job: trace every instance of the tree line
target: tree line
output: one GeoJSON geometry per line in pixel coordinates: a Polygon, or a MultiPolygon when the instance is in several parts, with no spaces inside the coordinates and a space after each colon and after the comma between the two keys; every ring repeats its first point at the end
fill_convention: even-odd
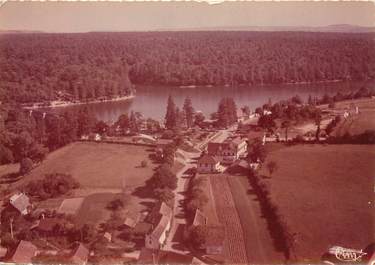
{"type": "Polygon", "coordinates": [[[106,33],[52,34],[41,33],[29,34],[2,34],[0,44],[0,101],[15,100],[19,102],[32,102],[62,99],[86,100],[127,94],[131,92],[134,84],[171,85],[244,85],[331,81],[336,80],[366,80],[375,78],[375,51],[373,47],[374,34],[311,33],[295,32],[150,32],[146,33],[106,33]]]}

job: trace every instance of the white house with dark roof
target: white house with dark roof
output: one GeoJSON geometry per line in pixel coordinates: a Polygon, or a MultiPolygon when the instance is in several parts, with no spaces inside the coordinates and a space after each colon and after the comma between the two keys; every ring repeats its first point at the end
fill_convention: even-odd
{"type": "Polygon", "coordinates": [[[10,204],[23,215],[30,213],[31,205],[30,201],[28,196],[27,196],[23,193],[16,193],[18,194],[14,194],[10,199],[10,204]]]}
{"type": "Polygon", "coordinates": [[[198,174],[199,173],[216,173],[220,171],[220,161],[215,157],[211,155],[206,155],[208,154],[204,155],[198,160],[197,167],[198,174]]]}
{"type": "Polygon", "coordinates": [[[167,237],[167,233],[168,233],[171,227],[172,217],[172,209],[163,202],[156,205],[151,213],[151,220],[153,227],[150,233],[146,234],[145,240],[145,244],[146,248],[153,249],[159,249],[163,246],[165,242],[167,237]]]}

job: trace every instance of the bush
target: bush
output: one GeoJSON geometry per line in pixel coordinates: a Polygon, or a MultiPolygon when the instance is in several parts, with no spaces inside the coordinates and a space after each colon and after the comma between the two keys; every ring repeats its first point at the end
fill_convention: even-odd
{"type": "Polygon", "coordinates": [[[147,161],[145,160],[144,159],[141,163],[141,167],[144,168],[146,168],[148,165],[147,161]]]}
{"type": "Polygon", "coordinates": [[[29,158],[23,158],[20,163],[20,167],[19,172],[21,175],[25,175],[30,172],[33,166],[33,161],[29,158]]]}
{"type": "Polygon", "coordinates": [[[207,227],[205,226],[200,225],[192,227],[191,227],[188,232],[187,243],[191,244],[194,248],[199,249],[201,249],[205,245],[208,232],[207,227]]]}
{"type": "Polygon", "coordinates": [[[108,209],[115,211],[119,210],[121,207],[121,209],[124,208],[124,202],[120,199],[116,199],[111,201],[110,201],[107,206],[108,209]]]}
{"type": "Polygon", "coordinates": [[[59,197],[57,196],[63,195],[67,193],[71,190],[79,187],[79,184],[71,175],[59,173],[55,173],[53,174],[46,174],[43,179],[38,180],[34,181],[30,181],[24,188],[27,193],[31,196],[36,197],[43,200],[50,198],[59,197]]]}

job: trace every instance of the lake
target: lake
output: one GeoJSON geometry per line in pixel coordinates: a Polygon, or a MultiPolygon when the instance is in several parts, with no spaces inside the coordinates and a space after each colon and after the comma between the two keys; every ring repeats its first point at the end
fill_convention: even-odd
{"type": "MultiPolygon", "coordinates": [[[[278,85],[256,86],[247,87],[245,86],[229,87],[202,87],[188,88],[157,86],[137,86],[137,94],[135,98],[125,101],[109,102],[90,104],[85,105],[98,119],[108,122],[114,122],[122,113],[128,113],[133,110],[142,113],[144,117],[148,117],[163,121],[165,113],[168,95],[172,95],[177,106],[181,108],[184,100],[187,96],[191,97],[194,108],[203,112],[206,116],[216,111],[220,99],[224,97],[233,97],[238,107],[242,107],[248,105],[252,111],[267,102],[269,98],[274,102],[291,97],[298,94],[302,99],[307,99],[309,95],[320,97],[326,93],[330,94],[334,94],[341,90],[344,93],[358,90],[362,85],[373,86],[374,82],[369,83],[359,82],[334,82],[330,83],[308,84],[278,85]]],[[[82,108],[82,106],[73,106],[68,108],[82,108]]],[[[66,109],[62,108],[58,111],[66,109]]]]}

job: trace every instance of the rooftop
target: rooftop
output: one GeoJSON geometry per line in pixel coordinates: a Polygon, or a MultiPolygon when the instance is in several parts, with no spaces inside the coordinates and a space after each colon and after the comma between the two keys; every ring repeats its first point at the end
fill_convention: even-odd
{"type": "Polygon", "coordinates": [[[10,204],[15,208],[22,214],[26,214],[27,212],[28,207],[31,205],[30,202],[29,197],[27,196],[23,193],[16,193],[18,194],[14,194],[10,199],[10,204]]]}
{"type": "Polygon", "coordinates": [[[214,156],[210,155],[206,155],[208,154],[205,155],[198,160],[198,163],[211,164],[217,164],[219,162],[214,156]]]}
{"type": "Polygon", "coordinates": [[[84,198],[80,197],[81,198],[75,198],[65,199],[61,204],[58,210],[59,213],[70,214],[76,214],[81,207],[81,206],[83,202],[84,198]]]}
{"type": "Polygon", "coordinates": [[[193,222],[193,226],[204,225],[208,224],[207,223],[207,218],[198,208],[195,213],[194,219],[193,222]]]}
{"type": "Polygon", "coordinates": [[[30,242],[21,240],[18,245],[10,259],[10,261],[18,264],[21,263],[31,263],[31,259],[36,255],[37,251],[37,247],[35,246],[30,242]]]}
{"type": "Polygon", "coordinates": [[[89,254],[89,252],[87,248],[82,244],[79,244],[77,248],[73,251],[71,259],[72,259],[73,263],[82,264],[86,262],[88,258],[89,254]]]}

